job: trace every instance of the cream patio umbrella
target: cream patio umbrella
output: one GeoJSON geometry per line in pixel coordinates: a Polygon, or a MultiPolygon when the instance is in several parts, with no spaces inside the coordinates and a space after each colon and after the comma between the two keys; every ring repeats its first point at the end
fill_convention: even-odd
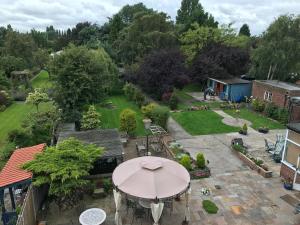
{"type": "Polygon", "coordinates": [[[115,186],[115,190],[141,199],[152,201],[151,208],[152,213],[155,224],[157,224],[162,213],[163,207],[163,200],[177,196],[186,192],[189,188],[190,180],[190,176],[187,170],[183,166],[176,162],[165,158],[149,156],[140,157],[129,160],[119,165],[113,172],[112,179],[115,186]]]}

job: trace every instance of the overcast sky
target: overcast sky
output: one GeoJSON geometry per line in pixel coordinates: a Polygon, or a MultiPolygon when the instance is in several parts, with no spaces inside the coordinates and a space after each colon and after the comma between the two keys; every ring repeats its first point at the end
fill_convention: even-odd
{"type": "MultiPolygon", "coordinates": [[[[78,22],[89,21],[93,23],[102,24],[112,15],[117,12],[120,8],[126,4],[134,4],[142,0],[0,0],[0,26],[10,24],[15,28],[21,31],[26,31],[33,28],[41,30],[44,30],[46,26],[52,25],[56,28],[63,29],[73,26],[78,22]]],[[[256,35],[261,34],[274,19],[280,15],[289,13],[300,14],[300,0],[200,0],[205,10],[209,12],[221,23],[229,23],[234,22],[234,27],[238,28],[244,23],[249,24],[251,33],[256,35]]],[[[175,20],[177,11],[180,6],[181,0],[143,0],[142,2],[147,6],[167,13],[175,20]]]]}

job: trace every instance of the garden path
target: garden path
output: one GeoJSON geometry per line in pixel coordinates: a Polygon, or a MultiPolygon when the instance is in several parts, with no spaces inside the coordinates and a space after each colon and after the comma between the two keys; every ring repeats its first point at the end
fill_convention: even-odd
{"type": "Polygon", "coordinates": [[[252,123],[250,121],[243,119],[239,118],[235,118],[226,113],[222,110],[212,110],[221,116],[223,117],[223,118],[222,122],[227,125],[238,127],[242,127],[245,124],[247,124],[248,128],[248,132],[258,132],[251,127],[250,127],[252,123]]]}
{"type": "Polygon", "coordinates": [[[172,137],[176,139],[188,139],[193,137],[193,136],[186,132],[174,119],[170,116],[167,123],[167,128],[172,137]]]}

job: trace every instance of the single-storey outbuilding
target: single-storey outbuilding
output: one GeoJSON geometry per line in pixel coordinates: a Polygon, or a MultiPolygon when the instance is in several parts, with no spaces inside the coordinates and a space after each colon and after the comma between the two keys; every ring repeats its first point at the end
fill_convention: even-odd
{"type": "Polygon", "coordinates": [[[106,173],[112,173],[115,168],[119,164],[123,161],[123,151],[124,153],[123,147],[119,133],[117,129],[99,129],[83,131],[74,131],[67,129],[60,131],[58,139],[58,143],[62,141],[71,137],[75,138],[85,143],[90,144],[94,144],[100,147],[104,147],[104,152],[100,155],[98,160],[94,163],[94,168],[90,172],[91,175],[94,175],[106,173]]]}
{"type": "Polygon", "coordinates": [[[250,81],[238,78],[223,79],[209,78],[208,77],[208,81],[207,86],[212,89],[213,89],[216,94],[218,95],[221,100],[226,100],[234,102],[240,102],[243,100],[245,96],[250,97],[251,95],[252,82],[250,81]]]}
{"type": "MultiPolygon", "coordinates": [[[[293,84],[276,80],[255,80],[254,82],[253,80],[252,95],[253,97],[267,102],[271,102],[277,106],[283,108],[287,108],[287,109],[291,107],[292,101],[291,101],[293,98],[300,97],[300,86],[293,84]]],[[[298,106],[294,104],[293,107],[290,117],[290,121],[293,122],[300,122],[300,106],[298,106]]]]}

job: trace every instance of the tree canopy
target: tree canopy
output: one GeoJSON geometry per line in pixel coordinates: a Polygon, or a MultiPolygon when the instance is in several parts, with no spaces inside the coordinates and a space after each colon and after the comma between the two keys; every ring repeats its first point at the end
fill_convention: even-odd
{"type": "Polygon", "coordinates": [[[77,47],[72,45],[67,48],[58,56],[54,57],[51,68],[51,71],[53,75],[55,94],[55,100],[58,104],[59,108],[61,108],[66,119],[75,120],[81,120],[78,118],[78,112],[82,111],[82,107],[86,104],[91,104],[96,103],[102,100],[104,96],[108,93],[115,83],[117,76],[117,69],[115,65],[104,49],[90,50],[86,47],[82,46],[77,47]]]}
{"type": "Polygon", "coordinates": [[[239,31],[239,35],[244,35],[250,37],[251,36],[250,29],[248,25],[249,24],[243,24],[239,31]]]}
{"type": "Polygon", "coordinates": [[[184,26],[183,27],[182,31],[183,29],[185,31],[189,29],[193,23],[197,23],[201,26],[216,27],[214,28],[218,27],[218,22],[216,21],[215,20],[213,16],[207,12],[204,11],[204,9],[199,1],[200,0],[182,0],[180,9],[177,12],[176,20],[176,24],[184,26]]]}
{"type": "Polygon", "coordinates": [[[178,88],[182,88],[189,80],[186,68],[185,67],[185,58],[178,49],[170,49],[168,50],[162,50],[153,52],[145,57],[138,70],[136,73],[136,78],[137,82],[145,92],[156,99],[161,100],[163,94],[172,92],[174,87],[178,88]]]}
{"type": "Polygon", "coordinates": [[[193,81],[198,82],[203,84],[208,77],[219,78],[225,78],[236,77],[241,75],[247,72],[249,63],[249,56],[248,52],[239,48],[226,46],[222,44],[216,43],[211,43],[200,51],[193,61],[191,68],[191,77],[193,81]]]}
{"type": "Polygon", "coordinates": [[[93,163],[102,153],[103,149],[91,144],[85,144],[73,138],[69,138],[57,144],[57,146],[47,147],[42,153],[37,155],[35,160],[27,163],[23,166],[25,170],[31,171],[34,175],[33,184],[37,186],[47,184],[50,186],[49,191],[49,195],[52,196],[60,208],[67,208],[72,207],[79,201],[79,194],[82,192],[83,188],[90,183],[83,177],[89,175],[89,170],[93,168],[93,163]]]}
{"type": "Polygon", "coordinates": [[[300,72],[300,28],[299,30],[300,22],[300,15],[296,16],[290,15],[284,15],[275,20],[268,28],[266,32],[264,32],[258,44],[257,48],[253,50],[251,59],[252,65],[250,72],[252,75],[259,79],[277,79],[285,81],[291,80],[295,76],[299,76],[300,72]]]}

